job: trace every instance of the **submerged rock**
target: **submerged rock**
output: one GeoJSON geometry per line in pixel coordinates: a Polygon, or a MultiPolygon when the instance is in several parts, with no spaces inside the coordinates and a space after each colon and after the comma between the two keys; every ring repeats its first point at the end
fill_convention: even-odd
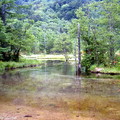
{"type": "Polygon", "coordinates": [[[26,115],[23,117],[32,117],[32,115],[26,115]]]}

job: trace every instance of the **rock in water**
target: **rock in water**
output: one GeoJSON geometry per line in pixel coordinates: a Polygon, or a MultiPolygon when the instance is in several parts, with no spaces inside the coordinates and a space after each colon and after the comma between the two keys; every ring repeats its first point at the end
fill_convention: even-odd
{"type": "Polygon", "coordinates": [[[32,117],[32,115],[26,115],[23,117],[32,117]]]}

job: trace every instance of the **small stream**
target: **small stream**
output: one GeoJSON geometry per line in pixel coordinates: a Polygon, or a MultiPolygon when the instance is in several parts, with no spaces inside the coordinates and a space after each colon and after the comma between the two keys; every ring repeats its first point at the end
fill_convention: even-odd
{"type": "Polygon", "coordinates": [[[108,75],[100,76],[96,77],[96,75],[83,76],[77,77],[75,75],[75,68],[74,64],[60,62],[50,61],[45,63],[42,67],[20,69],[11,71],[7,71],[3,74],[0,77],[0,101],[8,101],[16,105],[26,105],[39,108],[42,109],[62,110],[66,110],[79,113],[83,115],[91,112],[94,112],[101,115],[105,118],[112,120],[119,120],[120,116],[120,76],[113,76],[115,77],[108,75]]]}

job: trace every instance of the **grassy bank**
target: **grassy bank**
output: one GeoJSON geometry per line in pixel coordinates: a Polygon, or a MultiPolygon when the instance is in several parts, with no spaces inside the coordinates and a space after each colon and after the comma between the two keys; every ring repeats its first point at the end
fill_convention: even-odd
{"type": "Polygon", "coordinates": [[[39,60],[23,59],[19,59],[21,60],[18,62],[14,62],[12,61],[8,62],[4,62],[0,61],[0,72],[1,72],[5,70],[7,70],[19,68],[32,67],[36,67],[34,66],[40,65],[44,62],[39,60]]]}
{"type": "MultiPolygon", "coordinates": [[[[23,58],[30,59],[43,60],[60,60],[65,61],[66,60],[64,55],[60,54],[59,55],[53,54],[45,54],[47,55],[43,54],[37,54],[39,55],[35,54],[37,55],[34,54],[32,55],[22,55],[23,58]]],[[[73,55],[71,54],[69,54],[68,57],[69,60],[74,60],[75,59],[73,55]]]]}
{"type": "Polygon", "coordinates": [[[120,65],[118,63],[117,65],[109,67],[106,67],[102,65],[97,66],[99,65],[95,65],[91,66],[90,70],[93,71],[97,71],[95,72],[99,71],[97,72],[110,73],[120,73],[120,65]]]}
{"type": "MultiPolygon", "coordinates": [[[[19,68],[31,67],[35,67],[42,64],[44,62],[42,61],[49,60],[60,60],[65,61],[65,56],[63,55],[46,55],[40,54],[42,55],[22,55],[22,60],[21,58],[19,62],[12,62],[14,61],[6,62],[0,61],[0,72],[4,71],[5,70],[9,70],[19,68]]],[[[72,59],[73,57],[73,55],[69,55],[69,59],[72,59]]]]}

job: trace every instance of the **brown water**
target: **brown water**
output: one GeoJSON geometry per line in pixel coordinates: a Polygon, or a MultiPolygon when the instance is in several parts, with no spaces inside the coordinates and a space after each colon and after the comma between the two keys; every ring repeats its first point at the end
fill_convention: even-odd
{"type": "Polygon", "coordinates": [[[120,81],[119,76],[115,77],[115,78],[111,76],[103,76],[95,77],[95,75],[87,76],[83,76],[77,77],[73,74],[75,74],[75,69],[74,65],[63,63],[57,63],[57,64],[53,62],[52,63],[47,62],[43,67],[22,69],[6,72],[2,75],[0,77],[0,102],[10,102],[15,105],[25,105],[33,107],[37,107],[39,109],[57,111],[68,111],[72,113],[70,114],[76,114],[78,117],[79,115],[86,116],[90,116],[100,118],[103,120],[120,120],[120,81]]]}

